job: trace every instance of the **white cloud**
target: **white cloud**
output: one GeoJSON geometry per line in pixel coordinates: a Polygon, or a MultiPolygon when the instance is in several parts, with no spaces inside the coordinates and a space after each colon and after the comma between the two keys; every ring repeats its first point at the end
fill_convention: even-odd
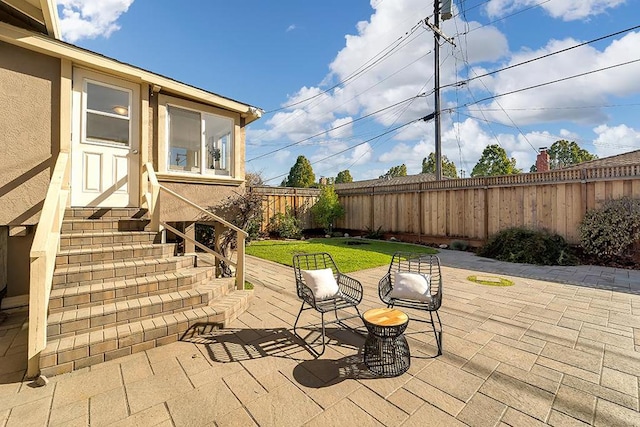
{"type": "Polygon", "coordinates": [[[291,156],[291,152],[287,150],[282,150],[275,153],[274,152],[273,158],[277,163],[281,164],[288,160],[291,156]]]}
{"type": "Polygon", "coordinates": [[[340,138],[345,138],[351,136],[353,133],[353,117],[344,117],[334,120],[331,124],[331,129],[328,133],[330,137],[335,139],[340,138]]]}
{"type": "Polygon", "coordinates": [[[630,151],[640,149],[640,131],[629,127],[623,124],[611,127],[603,124],[593,129],[598,136],[594,141],[593,144],[596,149],[596,154],[600,157],[605,157],[630,151]]]}
{"type": "Polygon", "coordinates": [[[290,24],[292,25],[289,25],[285,31],[285,32],[289,32],[294,30],[298,27],[294,24],[290,24]]]}
{"type": "Polygon", "coordinates": [[[624,3],[627,0],[551,0],[544,2],[540,2],[540,0],[491,0],[486,7],[488,15],[493,18],[505,16],[521,9],[538,5],[554,18],[559,18],[565,21],[579,20],[603,13],[624,3]]]}
{"type": "MultiPolygon", "coordinates": [[[[489,119],[509,124],[513,120],[520,125],[525,124],[558,121],[571,121],[577,123],[604,122],[607,118],[603,110],[596,106],[606,104],[609,96],[629,96],[640,93],[640,81],[637,77],[640,73],[640,63],[627,65],[504,96],[495,99],[484,106],[493,110],[485,113],[489,119]],[[511,119],[501,109],[505,108],[511,119]]],[[[590,46],[585,46],[568,51],[496,74],[490,81],[489,88],[495,94],[502,94],[626,62],[635,58],[636,47],[640,44],[640,33],[632,32],[613,42],[602,51],[590,46]]],[[[513,55],[507,65],[515,64],[579,44],[579,41],[570,38],[562,40],[552,40],[539,50],[524,49],[513,55]]]]}
{"type": "MultiPolygon", "coordinates": [[[[376,111],[430,90],[429,75],[432,71],[433,56],[430,52],[433,45],[433,37],[431,32],[419,26],[413,34],[405,35],[406,31],[432,12],[421,0],[398,0],[378,3],[371,6],[376,10],[369,22],[358,22],[356,35],[345,35],[345,47],[340,50],[329,66],[330,71],[318,87],[303,87],[283,104],[284,109],[265,122],[267,129],[263,140],[275,140],[285,137],[293,141],[308,137],[331,127],[331,123],[345,116],[356,117],[376,111]],[[392,45],[403,35],[406,45],[363,73],[363,64],[371,64],[384,48],[392,45]],[[326,88],[348,79],[346,83],[325,93],[326,88]],[[355,73],[359,73],[358,78],[350,78],[355,73]]],[[[459,43],[468,43],[468,51],[472,52],[471,63],[498,59],[509,53],[505,36],[493,27],[487,26],[471,33],[459,43]]],[[[423,97],[387,110],[364,123],[375,121],[379,124],[393,127],[423,116],[432,109],[432,97],[423,97]]],[[[442,73],[442,83],[453,82],[457,79],[454,60],[444,62],[442,73]]],[[[458,21],[450,20],[443,25],[453,34],[459,28],[481,26],[476,22],[464,23],[458,16],[458,21]]],[[[451,46],[444,46],[442,57],[451,55],[451,46]]],[[[358,125],[353,126],[354,135],[358,135],[358,125]]]]}
{"type": "Polygon", "coordinates": [[[63,39],[69,42],[74,43],[81,39],[91,39],[101,36],[108,38],[113,32],[118,30],[120,27],[117,23],[118,18],[129,9],[134,0],[59,0],[58,3],[60,14],[60,26],[63,39]]]}

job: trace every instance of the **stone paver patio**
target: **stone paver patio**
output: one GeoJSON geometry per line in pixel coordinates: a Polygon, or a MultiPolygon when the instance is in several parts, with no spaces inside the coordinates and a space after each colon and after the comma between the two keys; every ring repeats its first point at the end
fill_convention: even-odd
{"type": "MultiPolygon", "coordinates": [[[[640,426],[639,401],[640,351],[640,296],[632,292],[608,290],[502,275],[516,282],[513,287],[492,287],[475,284],[465,279],[476,272],[444,266],[444,302],[440,312],[444,326],[444,355],[434,358],[433,335],[421,332],[424,324],[410,321],[408,337],[412,354],[411,369],[399,378],[384,379],[372,377],[362,363],[362,336],[344,329],[330,328],[331,341],[324,355],[317,359],[293,336],[291,328],[300,305],[295,296],[292,269],[249,257],[248,274],[257,287],[251,307],[227,329],[219,330],[207,325],[186,335],[182,341],[53,378],[46,387],[34,388],[24,381],[26,334],[22,326],[25,313],[13,313],[0,327],[0,426],[147,425],[287,426],[452,425],[493,426],[577,425],[640,426]]],[[[376,285],[386,268],[376,268],[351,274],[366,286],[361,310],[380,306],[376,285]]],[[[315,316],[307,311],[301,321],[313,321],[315,316]]],[[[409,310],[410,316],[422,316],[409,310]]]]}

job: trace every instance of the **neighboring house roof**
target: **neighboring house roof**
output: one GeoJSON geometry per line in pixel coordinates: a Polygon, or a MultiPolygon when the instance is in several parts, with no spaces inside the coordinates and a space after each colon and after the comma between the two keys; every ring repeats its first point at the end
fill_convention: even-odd
{"type": "Polygon", "coordinates": [[[631,165],[635,165],[640,164],[640,150],[633,151],[616,155],[584,162],[561,169],[575,169],[594,168],[607,167],[631,165]]]}
{"type": "Polygon", "coordinates": [[[427,182],[435,181],[435,174],[426,173],[424,174],[410,175],[401,177],[383,178],[374,179],[370,180],[356,181],[349,183],[343,183],[335,184],[336,190],[345,189],[390,186],[404,184],[409,184],[427,182]]]}
{"type": "MultiPolygon", "coordinates": [[[[57,37],[46,32],[39,31],[35,27],[28,30],[10,23],[0,22],[0,40],[17,46],[58,58],[71,60],[74,64],[120,76],[135,82],[147,83],[156,91],[161,89],[166,93],[172,94],[239,113],[245,120],[246,125],[262,117],[263,111],[259,108],[176,80],[106,56],[62,41],[57,37]]],[[[29,3],[34,9],[33,3],[39,2],[46,6],[52,6],[49,16],[54,16],[57,23],[57,14],[53,0],[0,0],[0,14],[10,7],[6,4],[21,5],[28,9],[25,5],[29,3]]],[[[35,15],[35,10],[30,11],[35,15]]]]}
{"type": "Polygon", "coordinates": [[[20,21],[32,30],[40,32],[56,39],[60,39],[59,23],[55,0],[0,0],[0,10],[9,16],[20,21]]]}

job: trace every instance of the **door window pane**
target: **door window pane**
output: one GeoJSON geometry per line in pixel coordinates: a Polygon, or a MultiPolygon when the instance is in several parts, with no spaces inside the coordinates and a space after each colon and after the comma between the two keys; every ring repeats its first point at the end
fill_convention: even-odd
{"type": "Polygon", "coordinates": [[[89,140],[99,142],[114,143],[119,145],[128,146],[129,144],[129,121],[117,118],[87,112],[86,119],[86,138],[89,140]]]}
{"type": "Polygon", "coordinates": [[[202,140],[201,123],[200,113],[169,106],[169,169],[174,170],[192,172],[200,172],[200,161],[202,140]]]}
{"type": "Polygon", "coordinates": [[[122,90],[87,82],[87,109],[93,111],[119,115],[127,117],[129,116],[130,101],[130,95],[128,91],[122,90]]]}
{"type": "Polygon", "coordinates": [[[131,92],[129,91],[101,85],[96,83],[86,82],[86,90],[85,94],[86,100],[85,120],[84,124],[85,136],[83,141],[88,142],[95,142],[113,144],[124,146],[129,146],[130,134],[130,124],[131,92]]]}

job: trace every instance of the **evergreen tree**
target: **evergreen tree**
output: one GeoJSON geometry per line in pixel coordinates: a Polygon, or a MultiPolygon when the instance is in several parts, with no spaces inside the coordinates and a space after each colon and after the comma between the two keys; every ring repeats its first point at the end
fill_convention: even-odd
{"type": "Polygon", "coordinates": [[[353,182],[353,179],[351,175],[349,170],[343,170],[345,171],[340,171],[337,175],[335,179],[335,183],[348,183],[353,182]]]}
{"type": "Polygon", "coordinates": [[[283,181],[286,187],[290,187],[307,188],[312,187],[315,183],[315,175],[308,159],[304,155],[299,155],[295,163],[290,170],[289,174],[285,181],[283,181]]]}
{"type": "Polygon", "coordinates": [[[472,177],[481,176],[490,176],[516,174],[521,173],[521,170],[516,168],[516,160],[513,158],[508,158],[505,150],[497,144],[487,146],[484,150],[481,157],[478,162],[474,167],[471,174],[472,177]]]}
{"type": "Polygon", "coordinates": [[[581,148],[575,141],[571,142],[564,140],[559,140],[553,143],[548,152],[550,159],[550,169],[556,169],[565,167],[587,161],[594,160],[598,158],[597,156],[590,153],[586,150],[581,148]]]}
{"type": "Polygon", "coordinates": [[[403,165],[394,166],[390,168],[390,170],[383,175],[380,176],[380,178],[391,178],[396,177],[407,176],[407,169],[405,164],[401,164],[403,165]]]}
{"type": "MultiPolygon", "coordinates": [[[[451,161],[445,156],[443,154],[442,159],[442,175],[445,177],[454,178],[458,178],[457,169],[455,163],[451,161]]],[[[422,164],[422,173],[429,173],[436,174],[436,160],[435,153],[431,152],[428,157],[423,159],[422,164]]]]}

